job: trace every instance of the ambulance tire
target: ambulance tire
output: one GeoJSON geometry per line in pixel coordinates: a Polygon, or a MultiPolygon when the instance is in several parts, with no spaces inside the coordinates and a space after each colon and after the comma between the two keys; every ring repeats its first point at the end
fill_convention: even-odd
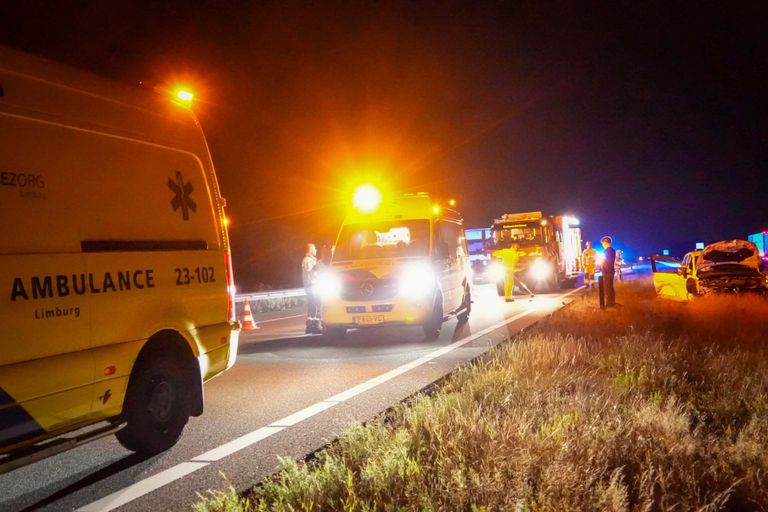
{"type": "Polygon", "coordinates": [[[123,410],[122,418],[126,421],[126,426],[117,432],[116,436],[121,445],[130,450],[145,455],[153,455],[169,449],[177,442],[190,416],[190,405],[184,397],[191,385],[188,381],[190,374],[181,364],[183,360],[173,357],[173,353],[153,353],[153,357],[140,358],[131,376],[123,410]]]}
{"type": "Polygon", "coordinates": [[[497,281],[496,284],[496,288],[498,296],[503,297],[505,296],[504,285],[505,284],[501,281],[497,281]]]}
{"type": "Polygon", "coordinates": [[[471,311],[471,307],[472,301],[471,296],[471,292],[469,284],[465,284],[464,289],[464,296],[461,307],[461,312],[457,315],[458,323],[464,323],[468,321],[471,311]]]}
{"type": "Polygon", "coordinates": [[[442,295],[439,291],[435,299],[435,303],[432,314],[428,320],[422,326],[425,337],[425,339],[429,341],[437,339],[440,333],[444,317],[442,301],[442,295]]]}
{"type": "Polygon", "coordinates": [[[347,330],[345,327],[335,326],[325,326],[323,332],[325,338],[330,341],[338,341],[344,338],[346,334],[347,330]]]}

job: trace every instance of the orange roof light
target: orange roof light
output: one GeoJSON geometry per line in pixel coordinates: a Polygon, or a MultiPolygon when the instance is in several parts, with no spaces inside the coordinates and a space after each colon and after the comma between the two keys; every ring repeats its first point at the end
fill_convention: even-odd
{"type": "Polygon", "coordinates": [[[371,213],[377,210],[382,200],[381,194],[377,188],[370,184],[366,184],[358,187],[354,192],[353,197],[353,204],[354,208],[363,213],[371,213]]]}
{"type": "Polygon", "coordinates": [[[455,199],[451,199],[449,200],[449,204],[451,207],[455,207],[457,203],[455,199]]]}
{"type": "Polygon", "coordinates": [[[441,209],[439,205],[433,205],[433,206],[432,210],[434,215],[438,215],[440,213],[441,209]]]}
{"type": "Polygon", "coordinates": [[[194,98],[194,94],[189,90],[185,88],[181,87],[177,87],[173,92],[174,99],[182,103],[186,104],[190,104],[194,98]]]}

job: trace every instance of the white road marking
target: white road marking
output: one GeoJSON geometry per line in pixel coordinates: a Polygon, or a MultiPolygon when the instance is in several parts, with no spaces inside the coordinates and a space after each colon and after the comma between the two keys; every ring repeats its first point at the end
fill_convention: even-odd
{"type": "MultiPolygon", "coordinates": [[[[503,320],[472,335],[444,347],[439,348],[428,354],[355,386],[343,392],[309,406],[290,415],[224,444],[190,460],[179,464],[82,507],[76,510],[83,512],[107,512],[126,504],[225,457],[265,439],[287,428],[318,414],[396,377],[410,370],[429,362],[523,317],[540,310],[532,307],[507,319],[503,320]]],[[[552,299],[558,301],[584,288],[580,287],[552,299]]]]}
{"type": "Polygon", "coordinates": [[[194,462],[184,462],[170,468],[94,502],[78,509],[78,511],[89,512],[95,512],[112,510],[136,499],[167,484],[179,479],[209,464],[208,463],[194,462]]]}
{"type": "Polygon", "coordinates": [[[271,423],[270,426],[281,427],[289,427],[328,409],[340,403],[336,401],[321,401],[309,406],[275,422],[271,423]]]}
{"type": "Polygon", "coordinates": [[[243,449],[276,433],[284,429],[284,427],[270,425],[248,433],[224,444],[192,459],[193,462],[206,462],[204,463],[214,462],[243,449]]]}

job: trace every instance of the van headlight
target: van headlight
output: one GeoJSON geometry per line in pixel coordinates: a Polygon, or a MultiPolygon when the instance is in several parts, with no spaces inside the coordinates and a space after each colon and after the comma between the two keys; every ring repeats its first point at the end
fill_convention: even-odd
{"type": "Polygon", "coordinates": [[[541,258],[537,258],[533,263],[530,268],[529,275],[535,280],[539,281],[543,281],[547,279],[551,276],[552,270],[551,265],[545,260],[541,258]]]}
{"type": "Polygon", "coordinates": [[[417,299],[425,297],[435,290],[436,280],[434,269],[428,263],[416,263],[406,267],[401,274],[399,280],[399,294],[410,299],[417,299]]]}
{"type": "Polygon", "coordinates": [[[506,274],[506,270],[502,262],[495,260],[487,265],[486,271],[486,275],[488,280],[494,282],[498,282],[504,280],[506,274]]]}
{"type": "Polygon", "coordinates": [[[321,299],[330,299],[339,297],[342,287],[341,279],[337,274],[331,271],[327,271],[323,272],[320,272],[316,277],[314,285],[314,293],[321,299]]]}

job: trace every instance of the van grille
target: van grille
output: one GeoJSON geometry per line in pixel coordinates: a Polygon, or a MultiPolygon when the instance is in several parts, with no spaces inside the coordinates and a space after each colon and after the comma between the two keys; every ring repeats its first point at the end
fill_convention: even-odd
{"type": "Polygon", "coordinates": [[[367,280],[353,281],[344,284],[342,295],[342,300],[360,301],[383,300],[394,298],[397,292],[397,283],[395,280],[373,279],[365,279],[367,280]]]}

